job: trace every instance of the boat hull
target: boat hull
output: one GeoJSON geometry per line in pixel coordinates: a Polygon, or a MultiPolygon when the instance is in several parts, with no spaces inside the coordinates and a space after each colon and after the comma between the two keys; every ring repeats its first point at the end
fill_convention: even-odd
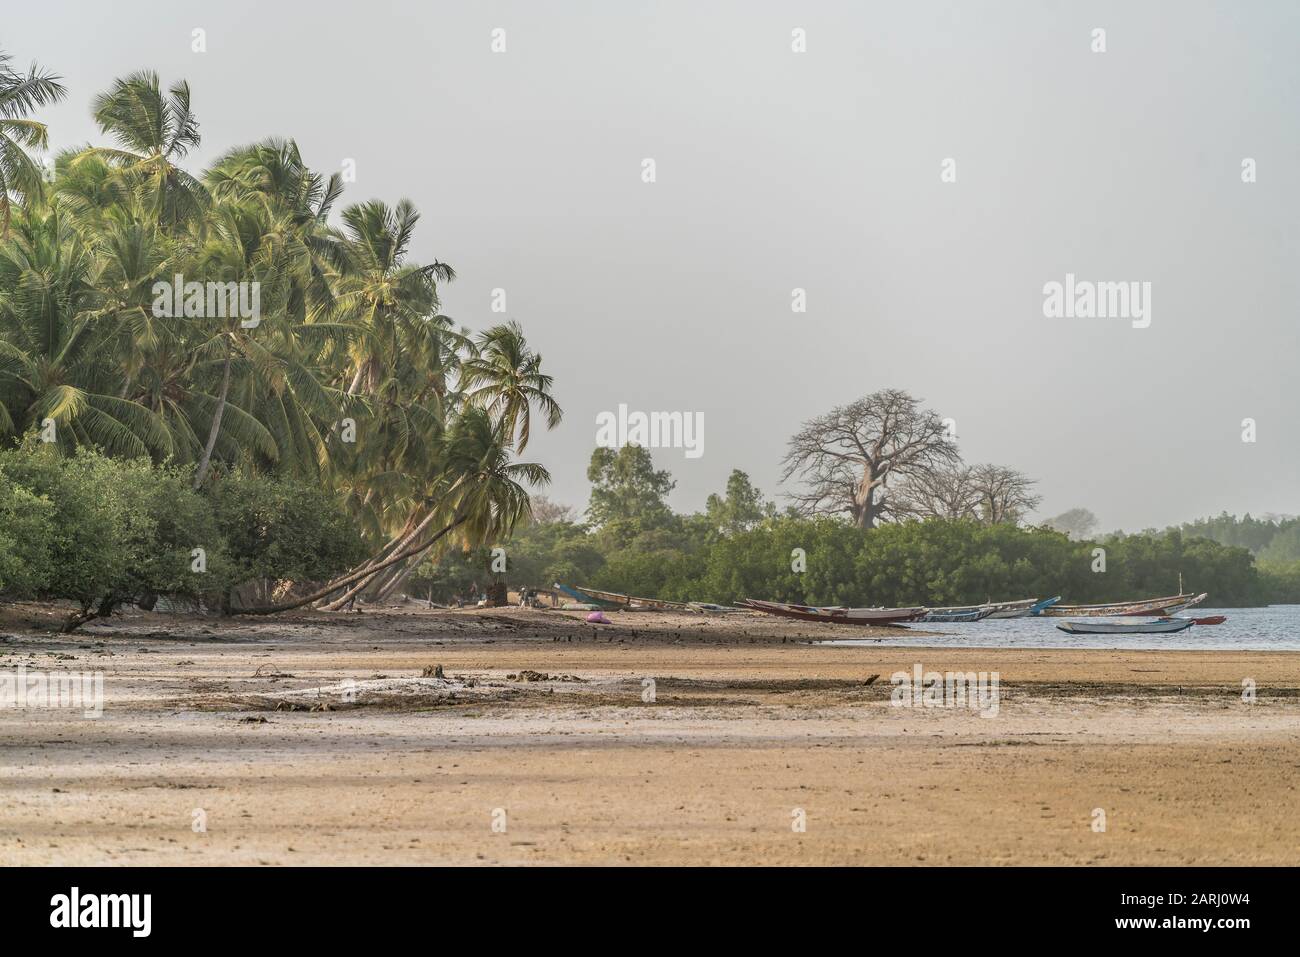
{"type": "Polygon", "coordinates": [[[1205,600],[1207,593],[1196,595],[1178,595],[1132,602],[1103,605],[1054,605],[1044,609],[1041,614],[1047,617],[1102,617],[1167,616],[1205,600]]]}
{"type": "Polygon", "coordinates": [[[776,616],[804,621],[864,626],[883,625],[915,621],[926,612],[926,608],[823,608],[746,599],[741,604],[745,607],[776,616]]]}
{"type": "Polygon", "coordinates": [[[1070,634],[1104,634],[1108,635],[1137,634],[1177,633],[1193,626],[1196,622],[1191,619],[1163,619],[1150,622],[1106,622],[1096,621],[1067,622],[1056,625],[1058,629],[1070,634]]]}
{"type": "Polygon", "coordinates": [[[993,616],[992,610],[985,608],[975,608],[970,610],[950,611],[932,611],[916,620],[926,623],[961,623],[979,621],[993,616]]]}

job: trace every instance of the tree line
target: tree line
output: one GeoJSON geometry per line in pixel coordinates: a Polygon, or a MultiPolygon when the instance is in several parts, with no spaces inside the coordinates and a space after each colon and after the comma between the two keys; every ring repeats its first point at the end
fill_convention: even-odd
{"type": "MultiPolygon", "coordinates": [[[[709,497],[703,512],[674,513],[665,500],[675,483],[666,471],[656,470],[648,450],[629,445],[619,450],[595,449],[591,461],[592,494],[584,517],[544,499],[534,503],[534,520],[503,544],[506,560],[505,580],[516,586],[547,587],[559,582],[669,600],[729,603],[748,597],[823,605],[949,605],[1059,595],[1068,602],[1099,603],[1175,593],[1181,579],[1189,589],[1209,591],[1213,606],[1234,607],[1300,600],[1300,576],[1257,566],[1249,551],[1175,529],[1077,539],[1055,529],[977,515],[910,517],[862,529],[849,514],[804,515],[794,506],[781,509],[757,490],[744,472],[733,470],[724,490],[709,497]]],[[[420,565],[412,593],[441,602],[491,579],[492,555],[485,549],[449,553],[420,565]]]]}

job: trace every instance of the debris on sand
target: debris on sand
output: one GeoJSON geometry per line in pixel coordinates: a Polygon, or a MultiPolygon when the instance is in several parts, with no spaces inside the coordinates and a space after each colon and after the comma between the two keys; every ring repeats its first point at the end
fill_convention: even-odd
{"type": "Polygon", "coordinates": [[[256,709],[297,712],[330,712],[362,707],[379,707],[418,708],[438,705],[488,701],[517,695],[519,691],[507,687],[500,681],[485,684],[476,678],[423,676],[417,677],[387,677],[364,680],[347,679],[327,685],[276,691],[273,695],[258,693],[242,695],[237,699],[256,709]]]}
{"type": "Polygon", "coordinates": [[[274,671],[264,671],[263,668],[274,668],[274,665],[264,665],[258,666],[253,675],[253,678],[277,680],[278,679],[292,679],[297,677],[291,673],[274,671]]]}
{"type": "Polygon", "coordinates": [[[507,680],[513,681],[530,682],[557,681],[562,682],[581,682],[585,680],[572,674],[550,674],[526,669],[516,674],[512,673],[507,675],[507,680]]]}
{"type": "Polygon", "coordinates": [[[443,666],[440,664],[435,666],[426,666],[423,670],[421,677],[428,678],[436,678],[441,679],[445,678],[443,666]]]}

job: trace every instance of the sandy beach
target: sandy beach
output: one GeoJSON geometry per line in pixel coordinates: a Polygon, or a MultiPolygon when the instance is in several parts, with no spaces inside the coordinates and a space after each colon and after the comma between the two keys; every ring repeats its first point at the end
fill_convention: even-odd
{"type": "Polygon", "coordinates": [[[578,613],[505,609],[448,611],[417,609],[262,619],[217,619],[134,612],[63,636],[47,630],[61,610],[14,604],[0,611],[0,668],[30,673],[103,672],[103,714],[92,719],[68,708],[0,709],[0,863],[9,864],[1268,864],[1300,864],[1300,654],[1263,652],[1030,650],[821,645],[817,638],[889,636],[890,631],[818,627],[745,613],[720,617],[642,613],[613,614],[614,626],[588,626],[578,613]],[[996,715],[968,707],[892,706],[890,675],[922,671],[999,673],[996,715]],[[1246,679],[1254,681],[1255,701],[1242,700],[1246,679]]]}

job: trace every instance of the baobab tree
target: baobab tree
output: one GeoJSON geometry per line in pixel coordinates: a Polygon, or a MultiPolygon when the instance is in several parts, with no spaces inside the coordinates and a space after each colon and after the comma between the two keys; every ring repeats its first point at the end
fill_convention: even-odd
{"type": "Polygon", "coordinates": [[[985,524],[1014,523],[1018,522],[1041,502],[1041,497],[1032,492],[1034,481],[1017,470],[989,464],[972,467],[972,483],[977,496],[979,517],[985,524]]]}
{"type": "Polygon", "coordinates": [[[887,482],[953,465],[961,461],[946,423],[933,411],[921,408],[920,401],[903,390],[881,390],[809,421],[791,438],[784,461],[783,482],[798,478],[806,487],[790,496],[798,510],[806,514],[847,513],[857,527],[870,528],[891,509],[882,493],[887,482]]]}
{"type": "Polygon", "coordinates": [[[889,503],[891,515],[896,519],[935,519],[956,520],[978,518],[980,500],[972,467],[960,464],[945,464],[936,468],[916,471],[905,477],[897,487],[890,490],[889,503]]]}

